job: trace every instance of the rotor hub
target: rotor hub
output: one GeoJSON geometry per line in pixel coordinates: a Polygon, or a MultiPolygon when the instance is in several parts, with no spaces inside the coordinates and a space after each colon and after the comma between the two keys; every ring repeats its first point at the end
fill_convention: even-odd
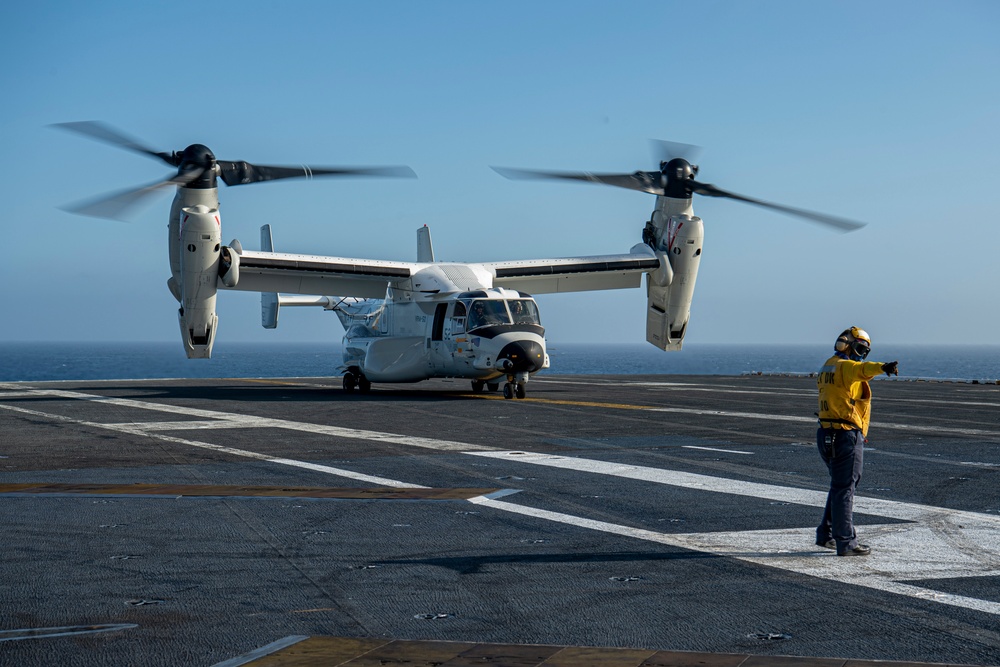
{"type": "Polygon", "coordinates": [[[216,163],[216,158],[213,153],[207,146],[200,144],[193,144],[185,148],[181,155],[181,166],[199,167],[205,169],[211,169],[216,163]]]}
{"type": "Polygon", "coordinates": [[[191,144],[179,154],[178,174],[182,175],[189,172],[200,171],[199,175],[184,186],[195,189],[207,189],[217,187],[216,173],[217,161],[213,152],[206,146],[202,144],[191,144]]]}
{"type": "Polygon", "coordinates": [[[665,162],[661,162],[661,184],[664,191],[664,195],[668,197],[690,199],[692,195],[691,183],[698,172],[698,167],[683,158],[678,157],[665,162]]]}

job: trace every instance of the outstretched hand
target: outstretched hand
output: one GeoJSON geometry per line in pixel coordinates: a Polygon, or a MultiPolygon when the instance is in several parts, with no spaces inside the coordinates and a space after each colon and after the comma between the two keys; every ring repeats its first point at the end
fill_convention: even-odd
{"type": "Polygon", "coordinates": [[[898,361],[893,361],[882,364],[881,370],[888,376],[893,375],[898,376],[898,361]]]}

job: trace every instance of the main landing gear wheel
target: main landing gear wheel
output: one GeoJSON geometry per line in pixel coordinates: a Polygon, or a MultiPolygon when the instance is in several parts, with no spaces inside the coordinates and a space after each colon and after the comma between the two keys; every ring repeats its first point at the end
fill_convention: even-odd
{"type": "Polygon", "coordinates": [[[487,382],[486,385],[488,391],[491,392],[497,392],[499,389],[499,383],[497,382],[487,382]]]}
{"type": "Polygon", "coordinates": [[[352,393],[357,389],[363,394],[369,393],[371,389],[371,382],[364,375],[359,372],[353,371],[346,371],[343,377],[343,387],[346,393],[352,393]]]}
{"type": "Polygon", "coordinates": [[[482,393],[486,384],[483,380],[473,380],[471,384],[473,393],[482,393]]]}

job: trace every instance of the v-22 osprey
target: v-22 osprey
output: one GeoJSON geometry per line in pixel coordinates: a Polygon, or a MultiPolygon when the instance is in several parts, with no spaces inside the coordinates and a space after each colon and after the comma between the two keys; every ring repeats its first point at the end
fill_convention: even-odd
{"type": "Polygon", "coordinates": [[[660,141],[663,158],[657,171],[622,174],[532,171],[493,167],[500,174],[511,179],[544,178],[600,183],[655,194],[655,207],[637,243],[627,253],[567,258],[466,263],[436,261],[429,228],[418,228],[416,262],[363,259],[275,252],[270,225],[261,227],[261,250],[246,250],[237,239],[223,246],[217,181],[233,186],[286,178],[349,176],[414,177],[407,167],[279,167],[220,160],[204,145],[194,144],[179,152],[157,152],[99,122],[60,123],[65,128],[163,161],[178,170],[162,181],[71,208],[79,214],[114,218],[147,194],[167,186],[176,186],[168,223],[171,292],[178,302],[178,323],[188,358],[210,358],[218,327],[216,301],[219,291],[235,290],[261,292],[263,327],[277,327],[281,306],[312,306],[335,312],[344,328],[342,373],[344,390],[369,392],[373,383],[405,383],[440,377],[469,379],[474,392],[503,390],[504,398],[524,398],[530,375],[549,366],[544,329],[534,294],[636,288],[646,281],[646,340],[664,351],[680,351],[685,336],[703,248],[704,227],[692,208],[693,194],[735,199],[849,231],[861,227],[861,223],[741,196],[695,180],[699,168],[680,153],[694,147],[660,141]]]}

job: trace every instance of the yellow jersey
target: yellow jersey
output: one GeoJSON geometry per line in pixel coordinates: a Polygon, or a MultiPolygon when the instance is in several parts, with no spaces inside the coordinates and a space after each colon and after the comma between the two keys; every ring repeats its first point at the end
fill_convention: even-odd
{"type": "Polygon", "coordinates": [[[835,355],[824,363],[818,374],[817,383],[819,394],[819,420],[823,428],[858,429],[867,437],[870,415],[871,391],[868,381],[882,373],[882,364],[878,362],[859,362],[835,355]]]}

